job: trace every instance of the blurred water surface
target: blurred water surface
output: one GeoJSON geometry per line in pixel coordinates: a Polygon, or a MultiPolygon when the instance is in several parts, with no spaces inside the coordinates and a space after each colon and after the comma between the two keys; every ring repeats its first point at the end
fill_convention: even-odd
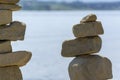
{"type": "Polygon", "coordinates": [[[18,11],[20,12],[16,12],[12,15],[14,16],[13,19],[19,21],[26,23],[27,27],[26,31],[25,40],[23,41],[12,42],[14,52],[15,51],[22,50],[26,50],[31,51],[33,56],[32,57],[31,61],[25,66],[21,68],[22,70],[24,80],[69,80],[69,76],[67,71],[69,63],[74,58],[65,58],[61,57],[61,46],[63,41],[65,40],[74,39],[75,37],[73,36],[72,29],[73,25],[79,23],[81,18],[90,13],[93,13],[97,15],[98,17],[98,21],[101,21],[103,25],[105,31],[105,35],[101,35],[103,41],[103,45],[101,50],[99,53],[100,55],[108,57],[112,62],[113,64],[113,72],[114,76],[113,80],[119,80],[120,78],[120,32],[120,11],[50,11],[18,11]]]}

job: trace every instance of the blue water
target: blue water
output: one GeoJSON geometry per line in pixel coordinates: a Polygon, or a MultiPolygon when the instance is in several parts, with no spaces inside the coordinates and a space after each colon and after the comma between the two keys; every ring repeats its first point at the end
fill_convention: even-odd
{"type": "Polygon", "coordinates": [[[24,41],[20,41],[14,42],[12,43],[14,51],[25,50],[31,51],[33,55],[31,61],[25,66],[21,68],[23,75],[24,80],[69,80],[69,76],[67,71],[69,63],[74,58],[65,58],[61,57],[61,46],[63,41],[65,40],[74,39],[75,37],[73,36],[72,29],[73,25],[79,23],[81,18],[90,13],[95,13],[98,17],[98,21],[102,21],[103,26],[105,31],[105,35],[101,35],[103,41],[103,45],[101,51],[97,54],[108,57],[112,62],[113,64],[113,73],[114,77],[113,80],[119,80],[120,78],[120,11],[72,11],[54,11],[50,12],[44,11],[21,11],[19,12],[15,12],[13,15],[13,20],[17,20],[26,23],[27,27],[26,32],[25,39],[24,41]]]}

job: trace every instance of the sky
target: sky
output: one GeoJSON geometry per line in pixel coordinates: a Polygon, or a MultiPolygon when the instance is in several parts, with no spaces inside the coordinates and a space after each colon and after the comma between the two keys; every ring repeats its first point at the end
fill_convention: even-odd
{"type": "Polygon", "coordinates": [[[111,2],[116,1],[120,1],[120,0],[38,0],[41,1],[68,1],[69,2],[73,1],[77,1],[90,2],[111,2]]]}

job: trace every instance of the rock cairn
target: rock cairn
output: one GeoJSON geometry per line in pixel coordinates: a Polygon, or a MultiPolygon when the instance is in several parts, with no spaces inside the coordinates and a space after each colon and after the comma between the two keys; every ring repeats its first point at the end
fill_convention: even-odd
{"type": "Polygon", "coordinates": [[[80,21],[80,24],[74,25],[73,28],[73,33],[76,38],[77,39],[70,40],[66,40],[68,41],[63,42],[62,49],[62,53],[61,51],[62,56],[67,57],[77,57],[70,63],[69,68],[69,72],[70,80],[107,80],[112,78],[112,66],[111,62],[108,58],[93,54],[96,53],[98,53],[100,51],[102,43],[102,41],[100,37],[98,35],[105,33],[104,32],[102,25],[100,21],[95,21],[97,20],[97,16],[94,14],[90,14],[86,16],[80,21]]]}
{"type": "Polygon", "coordinates": [[[18,0],[0,0],[0,80],[23,80],[21,72],[19,68],[20,67],[21,67],[27,64],[27,63],[30,59],[31,57],[31,53],[26,51],[22,51],[12,52],[11,41],[24,40],[25,31],[26,27],[26,25],[21,22],[17,21],[13,21],[12,23],[12,11],[16,11],[21,9],[22,8],[18,5],[16,4],[20,1],[18,0]]]}

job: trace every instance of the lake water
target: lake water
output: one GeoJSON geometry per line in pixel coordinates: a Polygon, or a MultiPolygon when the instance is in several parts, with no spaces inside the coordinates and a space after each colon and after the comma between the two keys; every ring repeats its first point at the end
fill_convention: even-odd
{"type": "Polygon", "coordinates": [[[15,12],[13,15],[14,20],[18,20],[27,24],[27,28],[26,32],[25,39],[24,41],[20,41],[14,42],[12,43],[14,51],[25,50],[31,51],[33,56],[32,57],[31,61],[25,66],[21,68],[23,74],[24,80],[69,80],[68,71],[68,66],[70,62],[73,58],[65,58],[61,57],[61,46],[63,41],[66,40],[73,39],[76,37],[74,37],[72,32],[72,28],[74,24],[78,24],[80,22],[81,18],[90,13],[95,13],[98,17],[98,21],[102,21],[103,26],[105,31],[105,34],[101,36],[103,41],[103,45],[101,50],[99,53],[99,55],[105,56],[109,58],[112,61],[113,65],[113,73],[114,77],[113,80],[119,80],[120,78],[120,11],[54,11],[50,12],[46,11],[21,11],[19,12],[15,12]]]}

